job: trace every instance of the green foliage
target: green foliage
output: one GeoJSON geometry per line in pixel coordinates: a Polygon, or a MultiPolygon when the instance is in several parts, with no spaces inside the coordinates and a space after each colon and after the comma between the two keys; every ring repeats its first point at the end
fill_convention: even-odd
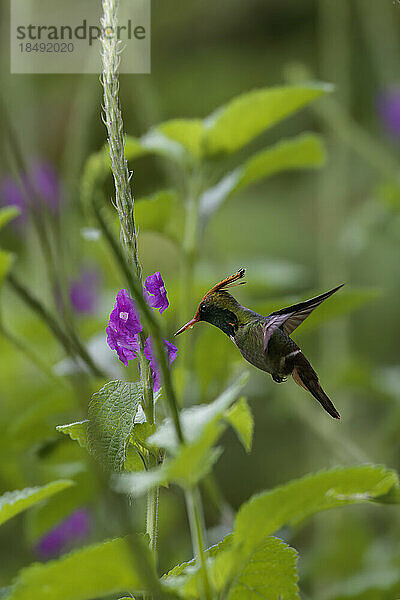
{"type": "Polygon", "coordinates": [[[89,421],[87,419],[83,421],[77,422],[69,424],[57,426],[56,430],[66,435],[69,435],[71,439],[77,441],[82,448],[88,449],[87,429],[89,421]]]}
{"type": "MultiPolygon", "coordinates": [[[[248,374],[244,373],[237,381],[228,388],[215,400],[211,403],[192,407],[187,409],[183,409],[180,414],[183,433],[187,446],[200,438],[206,426],[216,423],[222,418],[225,412],[235,400],[248,379],[248,374]]],[[[156,433],[149,438],[149,442],[154,445],[168,450],[171,454],[175,454],[179,448],[177,437],[172,423],[170,419],[166,419],[158,428],[156,433]]]]}
{"type": "Polygon", "coordinates": [[[208,217],[214,213],[222,203],[239,191],[263,179],[281,171],[303,168],[310,168],[319,166],[323,163],[325,156],[323,145],[319,137],[313,134],[302,134],[296,138],[282,141],[267,149],[260,151],[227,175],[213,187],[204,192],[200,201],[200,209],[203,217],[208,217]]]}
{"type": "Polygon", "coordinates": [[[0,249],[0,287],[11,268],[14,259],[14,255],[11,253],[0,249]]]}
{"type": "Polygon", "coordinates": [[[226,418],[234,429],[247,452],[251,452],[253,438],[254,426],[254,420],[249,406],[245,398],[241,398],[238,402],[233,405],[226,413],[226,418]]]}
{"type": "Polygon", "coordinates": [[[259,598],[266,600],[296,600],[300,599],[297,583],[298,578],[297,571],[297,552],[277,538],[269,537],[266,541],[256,548],[249,558],[238,571],[231,584],[228,600],[255,600],[259,598]]]}
{"type": "MultiPolygon", "coordinates": [[[[253,497],[240,508],[235,520],[233,534],[211,549],[208,555],[210,573],[215,589],[219,591],[225,590],[229,593],[234,593],[233,598],[252,598],[250,590],[244,591],[245,585],[268,598],[298,598],[296,564],[296,553],[282,542],[268,537],[285,525],[295,525],[304,519],[320,511],[348,504],[385,501],[385,497],[392,488],[398,488],[398,479],[396,473],[381,466],[365,465],[326,471],[311,475],[253,497]],[[264,569],[254,569],[254,564],[264,564],[264,569]]],[[[178,586],[185,591],[186,596],[198,597],[198,590],[200,571],[191,563],[185,563],[178,566],[167,574],[166,578],[171,587],[178,586]]]]}
{"type": "MultiPolygon", "coordinates": [[[[87,600],[115,593],[122,593],[128,590],[140,592],[146,589],[139,569],[136,565],[127,541],[122,539],[116,539],[99,544],[90,546],[71,553],[60,558],[43,564],[34,564],[22,570],[17,577],[7,600],[30,600],[35,597],[44,600],[87,600]]],[[[152,561],[149,550],[145,551],[145,544],[141,544],[146,559],[151,565],[152,561]]]]}
{"type": "Polygon", "coordinates": [[[211,155],[223,152],[231,153],[240,149],[265,130],[310,102],[332,89],[324,83],[307,86],[293,86],[269,88],[257,90],[244,94],[235,98],[226,105],[213,113],[206,121],[206,137],[205,142],[207,153],[211,155]]]}
{"type": "Polygon", "coordinates": [[[331,508],[357,503],[384,501],[387,494],[399,485],[397,474],[393,471],[381,466],[368,465],[339,468],[310,475],[270,491],[262,493],[253,497],[240,508],[235,521],[234,534],[235,545],[240,545],[242,553],[250,552],[269,535],[273,534],[285,524],[295,525],[307,517],[317,512],[331,508]]]}
{"type": "MultiPolygon", "coordinates": [[[[62,494],[57,494],[47,499],[46,502],[36,504],[29,512],[26,517],[27,531],[27,539],[32,543],[37,540],[59,524],[62,520],[67,518],[74,511],[82,507],[90,507],[94,506],[100,490],[100,486],[95,474],[90,470],[86,469],[82,463],[80,471],[73,474],[73,479],[74,485],[64,490],[62,494]]],[[[75,464],[79,469],[79,464],[75,464]]]]}
{"type": "Polygon", "coordinates": [[[99,461],[104,466],[114,471],[122,470],[126,457],[127,446],[134,426],[135,419],[143,394],[142,383],[130,383],[116,380],[109,382],[93,395],[89,404],[87,432],[89,447],[91,452],[99,461]]]}
{"type": "Polygon", "coordinates": [[[225,413],[236,399],[247,379],[245,374],[212,403],[208,405],[197,406],[181,411],[181,422],[185,440],[185,444],[179,445],[170,419],[167,419],[147,441],[158,448],[166,449],[173,457],[166,460],[161,467],[142,473],[135,473],[121,476],[114,482],[117,490],[139,496],[158,485],[174,482],[184,487],[192,487],[208,473],[219,457],[221,452],[220,448],[213,448],[227,426],[224,422],[225,413]]]}
{"type": "Polygon", "coordinates": [[[15,206],[9,205],[11,206],[6,206],[0,209],[0,229],[1,229],[20,214],[20,210],[15,206]]]}
{"type": "Polygon", "coordinates": [[[398,557],[394,564],[389,564],[392,562],[386,552],[385,564],[376,564],[374,561],[361,571],[343,581],[338,581],[327,588],[321,596],[321,600],[392,600],[399,597],[400,591],[400,561],[398,557]]]}
{"type": "Polygon", "coordinates": [[[141,231],[151,231],[163,234],[176,243],[180,241],[183,224],[183,217],[182,204],[177,194],[169,190],[163,190],[149,197],[138,199],[135,210],[135,219],[141,231]]]}
{"type": "Polygon", "coordinates": [[[64,490],[73,485],[73,481],[69,480],[58,480],[39,487],[26,488],[22,490],[18,490],[11,492],[7,492],[0,497],[0,524],[1,524],[34,505],[64,490]]]}
{"type": "Polygon", "coordinates": [[[197,159],[201,158],[203,153],[204,133],[204,123],[199,119],[175,119],[163,123],[157,127],[164,135],[180,144],[191,154],[197,159]]]}

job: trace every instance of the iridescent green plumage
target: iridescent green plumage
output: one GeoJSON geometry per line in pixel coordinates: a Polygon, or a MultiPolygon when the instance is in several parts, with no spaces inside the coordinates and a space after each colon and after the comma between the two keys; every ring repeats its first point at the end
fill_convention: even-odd
{"type": "Polygon", "coordinates": [[[309,391],[332,417],[341,418],[330,400],[321,387],[317,375],[296,343],[291,339],[290,334],[317,306],[340,288],[340,286],[309,300],[272,313],[265,317],[239,304],[236,300],[226,289],[235,285],[244,275],[244,268],[213,287],[204,297],[199,306],[194,318],[176,333],[179,334],[199,321],[206,321],[219,328],[230,337],[246,360],[258,368],[271,374],[274,381],[280,383],[284,381],[288,375],[292,375],[296,383],[309,391]]]}

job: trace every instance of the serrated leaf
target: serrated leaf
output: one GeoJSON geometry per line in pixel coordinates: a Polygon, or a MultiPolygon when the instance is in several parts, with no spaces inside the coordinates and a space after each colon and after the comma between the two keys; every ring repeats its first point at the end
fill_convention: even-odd
{"type": "Polygon", "coordinates": [[[82,448],[88,449],[87,429],[89,421],[85,419],[84,421],[76,422],[64,425],[57,426],[56,430],[66,435],[69,435],[72,440],[77,441],[82,448]]]}
{"type": "Polygon", "coordinates": [[[282,171],[304,168],[314,168],[323,164],[325,156],[323,144],[319,136],[312,134],[303,134],[292,139],[282,141],[269,148],[261,151],[254,155],[242,165],[228,174],[212,188],[205,191],[200,200],[200,209],[203,216],[208,217],[214,213],[226,200],[242,189],[265,178],[282,171]]]}
{"type": "MultiPolygon", "coordinates": [[[[297,552],[278,538],[269,537],[261,544],[246,558],[232,552],[233,535],[228,535],[218,544],[210,548],[205,552],[213,588],[218,593],[225,589],[223,596],[230,600],[252,599],[261,598],[265,600],[298,600],[299,594],[297,583],[298,579],[297,570],[297,552]]],[[[200,583],[201,575],[197,564],[192,560],[175,567],[162,578],[163,582],[173,589],[184,593],[185,597],[192,598],[200,598],[200,583]]]]}
{"type": "Polygon", "coordinates": [[[144,494],[151,488],[171,482],[177,483],[183,487],[191,487],[206,475],[218,459],[221,453],[221,449],[213,447],[225,429],[223,418],[225,412],[234,401],[248,378],[246,373],[212,403],[208,405],[194,407],[181,411],[181,424],[186,444],[178,445],[174,429],[170,419],[166,419],[153,435],[148,438],[148,442],[158,448],[163,448],[168,450],[172,456],[164,462],[162,466],[143,473],[134,473],[120,476],[114,480],[115,490],[139,496],[144,494]]]}
{"type": "MultiPolygon", "coordinates": [[[[224,413],[231,405],[237,397],[248,378],[248,373],[244,373],[237,381],[228,388],[215,400],[211,403],[195,406],[182,410],[180,414],[182,430],[186,444],[192,443],[200,437],[205,427],[211,422],[222,417],[224,413]]],[[[174,454],[179,446],[174,427],[170,419],[166,419],[158,428],[155,434],[148,439],[149,443],[154,445],[159,448],[163,448],[174,454]]]]}
{"type": "Polygon", "coordinates": [[[200,119],[173,119],[159,125],[158,128],[161,132],[169,138],[179,143],[191,154],[197,158],[201,158],[202,154],[202,148],[204,129],[203,121],[200,119]]]}
{"type": "Polygon", "coordinates": [[[0,229],[1,229],[5,226],[12,220],[16,218],[17,216],[21,214],[21,212],[19,208],[15,206],[11,205],[4,207],[0,209],[0,229]]]}
{"type": "MultiPolygon", "coordinates": [[[[191,597],[195,598],[199,597],[200,582],[199,579],[201,576],[198,563],[193,558],[192,560],[179,564],[174,567],[167,573],[163,575],[162,582],[172,589],[179,591],[186,597],[191,597]]],[[[232,535],[228,533],[221,541],[205,550],[205,555],[209,566],[215,566],[215,559],[223,554],[228,556],[227,550],[229,550],[232,544],[232,535]]],[[[212,578],[212,587],[217,592],[221,591],[226,583],[225,573],[230,572],[230,568],[226,571],[214,569],[209,573],[212,578]]]]}
{"type": "Polygon", "coordinates": [[[291,482],[285,485],[252,497],[249,501],[242,505],[236,517],[234,531],[234,542],[244,554],[251,551],[265,539],[286,524],[295,525],[307,517],[317,512],[340,506],[371,501],[377,501],[389,493],[392,488],[398,488],[398,477],[395,472],[382,466],[367,465],[339,468],[320,472],[291,482]]]}
{"type": "MultiPolygon", "coordinates": [[[[145,591],[144,583],[141,577],[140,570],[136,566],[126,540],[116,539],[106,542],[86,547],[44,564],[36,563],[22,570],[15,580],[9,600],[30,600],[35,597],[44,600],[90,600],[110,594],[123,593],[129,590],[140,592],[145,591]]],[[[143,542],[143,550],[149,563],[152,564],[150,552],[143,542]]]]}
{"type": "Polygon", "coordinates": [[[157,425],[145,422],[143,423],[135,423],[132,433],[132,441],[139,444],[143,445],[147,445],[147,441],[150,436],[154,434],[157,429],[157,425]]]}
{"type": "Polygon", "coordinates": [[[88,410],[89,422],[87,428],[87,432],[90,452],[105,466],[114,471],[121,471],[126,458],[126,450],[134,425],[135,419],[141,400],[143,392],[142,384],[138,382],[132,383],[116,380],[108,383],[91,397],[88,410]]]}
{"type": "Polygon", "coordinates": [[[292,548],[277,538],[270,537],[256,549],[238,571],[230,589],[228,600],[299,600],[297,565],[297,552],[292,548]]]}
{"type": "Polygon", "coordinates": [[[226,413],[226,418],[237,434],[244,447],[247,452],[251,452],[254,428],[254,419],[250,408],[245,398],[242,398],[232,406],[226,413]]]}
{"type": "Polygon", "coordinates": [[[39,487],[25,488],[22,490],[7,492],[0,497],[0,524],[1,524],[23,511],[37,503],[75,484],[70,480],[58,480],[39,487]]]}
{"type": "Polygon", "coordinates": [[[207,153],[211,155],[223,152],[231,153],[240,149],[265,130],[301,108],[308,103],[330,91],[331,87],[324,84],[317,84],[306,86],[288,86],[259,89],[240,95],[218,110],[205,120],[206,131],[205,136],[205,146],[207,153]]]}
{"type": "MultiPolygon", "coordinates": [[[[214,552],[213,559],[209,561],[209,572],[215,591],[221,591],[229,585],[240,571],[246,568],[247,561],[256,554],[270,536],[286,524],[293,525],[318,511],[345,505],[370,501],[379,502],[394,488],[398,488],[398,478],[395,472],[382,466],[365,465],[353,467],[335,469],[307,476],[281,487],[254,496],[241,507],[236,517],[233,533],[228,543],[214,552]]],[[[177,585],[184,589],[188,596],[198,597],[198,581],[199,573],[197,567],[191,562],[176,568],[167,577],[177,575],[177,583],[172,577],[168,583],[173,588],[177,585]]],[[[282,599],[294,597],[286,592],[281,591],[282,599]]],[[[253,598],[244,594],[244,598],[253,598]]],[[[280,595],[275,595],[276,600],[280,595]]]]}

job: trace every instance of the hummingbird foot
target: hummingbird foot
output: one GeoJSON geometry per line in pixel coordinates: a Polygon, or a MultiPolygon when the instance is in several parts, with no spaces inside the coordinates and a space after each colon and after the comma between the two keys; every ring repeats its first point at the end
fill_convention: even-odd
{"type": "Polygon", "coordinates": [[[272,379],[277,383],[281,383],[286,381],[287,377],[282,377],[276,374],[272,374],[272,379]]]}

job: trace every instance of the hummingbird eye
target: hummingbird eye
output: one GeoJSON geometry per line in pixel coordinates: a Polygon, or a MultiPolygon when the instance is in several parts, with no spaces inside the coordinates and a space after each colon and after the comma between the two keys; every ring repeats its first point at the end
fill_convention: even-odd
{"type": "Polygon", "coordinates": [[[203,301],[200,305],[200,311],[205,311],[206,307],[205,301],[204,303],[203,301]]]}

